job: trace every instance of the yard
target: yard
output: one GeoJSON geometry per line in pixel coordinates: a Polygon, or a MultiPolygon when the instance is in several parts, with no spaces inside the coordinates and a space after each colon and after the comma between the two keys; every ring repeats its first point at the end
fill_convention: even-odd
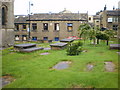
{"type": "MultiPolygon", "coordinates": [[[[91,45],[89,41],[86,41],[84,45],[83,46],[83,50],[85,50],[85,52],[83,52],[79,55],[75,56],[69,56],[66,54],[66,50],[43,50],[37,51],[30,53],[23,53],[12,51],[13,48],[4,49],[2,53],[2,75],[10,75],[16,79],[11,83],[5,86],[4,88],[118,88],[118,57],[117,50],[109,50],[109,48],[104,41],[101,41],[99,45],[93,46],[95,45],[91,45]],[[70,61],[72,62],[68,68],[61,70],[51,69],[53,66],[60,62],[61,61],[70,61]],[[115,69],[113,72],[109,72],[105,70],[105,62],[107,62],[108,61],[113,62],[115,65],[115,69]],[[86,67],[88,63],[90,63],[95,66],[93,68],[91,71],[86,70],[86,67]],[[48,51],[49,55],[41,55],[39,54],[43,53],[48,51]]],[[[49,44],[39,44],[39,46],[45,47],[49,47],[49,44]]],[[[111,41],[114,41],[109,43],[118,43],[114,40],[111,41]]]]}

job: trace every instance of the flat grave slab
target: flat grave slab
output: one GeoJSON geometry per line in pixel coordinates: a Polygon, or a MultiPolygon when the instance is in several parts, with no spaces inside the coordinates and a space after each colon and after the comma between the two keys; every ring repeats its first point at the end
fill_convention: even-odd
{"type": "Polygon", "coordinates": [[[67,45],[67,43],[56,43],[54,44],[50,44],[52,50],[57,50],[64,49],[67,45]]]}
{"type": "Polygon", "coordinates": [[[66,42],[64,43],[72,42],[75,40],[73,39],[63,39],[59,41],[62,42],[66,42]]]}
{"type": "Polygon", "coordinates": [[[120,54],[120,52],[116,52],[118,53],[119,56],[120,54]]]}
{"type": "Polygon", "coordinates": [[[94,65],[90,64],[87,64],[87,71],[91,71],[93,69],[94,65]]]}
{"type": "Polygon", "coordinates": [[[115,68],[115,64],[113,62],[109,61],[103,63],[105,63],[105,70],[108,72],[114,72],[115,68]]]}
{"type": "Polygon", "coordinates": [[[20,44],[14,45],[14,48],[23,49],[34,47],[36,47],[36,44],[28,43],[24,44],[20,44]]]}
{"type": "Polygon", "coordinates": [[[45,48],[39,47],[32,47],[34,48],[30,48],[18,50],[21,52],[30,52],[39,50],[43,50],[45,48]]]}
{"type": "Polygon", "coordinates": [[[69,63],[70,64],[72,63],[69,61],[63,61],[59,63],[54,66],[53,69],[55,69],[60,70],[65,69],[69,67],[69,63]]]}
{"type": "Polygon", "coordinates": [[[120,50],[120,44],[110,44],[110,49],[116,49],[120,50]]]}
{"type": "Polygon", "coordinates": [[[51,48],[44,48],[44,50],[51,50],[51,48]]]}
{"type": "Polygon", "coordinates": [[[3,87],[9,84],[14,81],[16,80],[11,76],[7,75],[8,76],[4,76],[0,78],[0,82],[2,83],[2,87],[3,87]]]}
{"type": "Polygon", "coordinates": [[[42,53],[39,55],[47,55],[51,54],[47,52],[46,53],[42,53]]]}

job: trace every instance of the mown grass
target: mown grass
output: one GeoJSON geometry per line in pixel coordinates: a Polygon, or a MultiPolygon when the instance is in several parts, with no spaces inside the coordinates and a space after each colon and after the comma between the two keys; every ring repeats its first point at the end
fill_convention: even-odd
{"type": "MultiPolygon", "coordinates": [[[[9,74],[13,76],[16,80],[8,85],[7,85],[3,88],[118,88],[118,57],[117,50],[109,50],[109,46],[106,46],[106,43],[102,41],[101,41],[99,45],[94,46],[89,44],[89,40],[88,42],[87,40],[83,46],[84,51],[85,50],[87,50],[87,52],[82,52],[80,55],[76,56],[67,56],[66,54],[66,50],[43,50],[30,53],[23,53],[11,51],[13,48],[13,47],[3,50],[2,61],[2,71],[3,69],[2,75],[9,74]],[[49,69],[52,67],[57,63],[64,60],[68,60],[73,62],[72,63],[69,68],[62,70],[49,69]],[[106,61],[111,61],[116,65],[116,69],[115,72],[106,72],[104,66],[104,62],[106,61]],[[90,61],[94,66],[93,70],[91,71],[86,71],[86,66],[90,61]],[[44,52],[48,52],[51,54],[43,56],[39,54],[44,52]]],[[[49,47],[49,44],[41,44],[38,46],[49,47]]],[[[109,42],[112,43],[118,43],[116,42],[109,42]]]]}

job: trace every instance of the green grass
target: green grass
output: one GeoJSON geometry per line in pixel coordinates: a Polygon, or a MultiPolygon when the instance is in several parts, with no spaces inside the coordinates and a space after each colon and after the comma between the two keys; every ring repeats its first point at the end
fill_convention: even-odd
{"type": "MultiPolygon", "coordinates": [[[[9,50],[13,49],[12,47],[8,49],[3,50],[2,63],[2,71],[3,69],[2,75],[9,74],[10,74],[17,80],[4,87],[7,88],[76,88],[74,87],[83,88],[118,88],[118,57],[117,50],[109,50],[109,46],[106,46],[106,43],[102,42],[98,45],[94,46],[89,44],[89,41],[86,41],[83,47],[84,50],[87,50],[87,52],[82,52],[80,55],[76,56],[67,56],[66,54],[66,50],[43,50],[30,53],[22,53],[11,51],[9,50]],[[54,66],[57,63],[64,60],[68,60],[72,61],[72,63],[69,68],[62,70],[51,70],[50,68],[54,66]],[[115,72],[106,72],[104,68],[104,62],[106,61],[112,61],[116,64],[116,68],[115,72]],[[86,71],[86,66],[90,61],[95,66],[92,71],[86,71]],[[39,54],[44,52],[48,52],[51,54],[43,56],[39,54]]],[[[41,44],[38,46],[49,47],[49,44],[41,44]]],[[[117,43],[115,42],[110,42],[113,43],[117,43]]]]}

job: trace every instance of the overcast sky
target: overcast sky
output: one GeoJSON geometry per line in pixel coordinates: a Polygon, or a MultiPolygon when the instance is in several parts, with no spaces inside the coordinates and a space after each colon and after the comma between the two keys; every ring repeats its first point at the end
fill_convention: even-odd
{"type": "Polygon", "coordinates": [[[93,15],[97,13],[96,12],[104,9],[105,3],[107,7],[107,10],[112,10],[114,5],[116,9],[117,7],[118,9],[118,1],[120,1],[120,0],[15,0],[15,4],[14,2],[15,6],[13,7],[15,7],[14,11],[15,15],[26,15],[28,14],[29,2],[29,1],[35,5],[31,6],[31,12],[34,13],[48,13],[50,12],[55,13],[59,13],[59,12],[64,10],[64,8],[65,8],[70,11],[74,13],[78,13],[78,11],[81,13],[86,13],[88,10],[89,15],[93,15]]]}

